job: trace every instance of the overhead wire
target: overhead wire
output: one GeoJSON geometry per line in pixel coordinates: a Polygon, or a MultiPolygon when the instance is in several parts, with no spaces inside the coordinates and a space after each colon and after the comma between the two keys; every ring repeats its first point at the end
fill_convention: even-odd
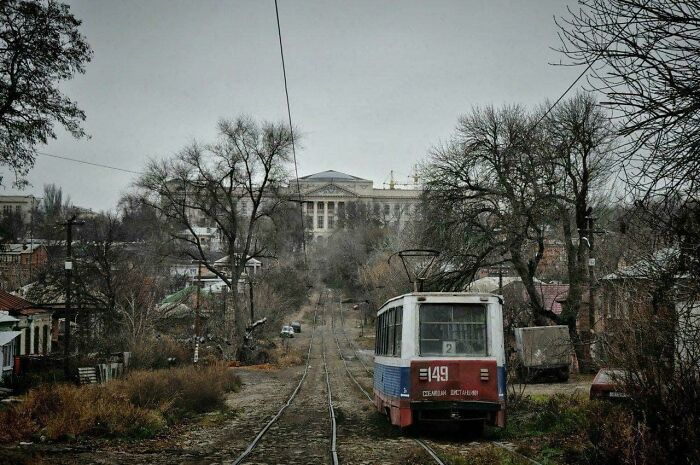
{"type": "Polygon", "coordinates": [[[304,254],[304,258],[305,266],[307,263],[304,219],[302,199],[299,180],[298,167],[295,146],[295,141],[291,113],[285,62],[284,56],[283,45],[280,22],[278,5],[278,1],[274,0],[279,43],[284,84],[288,117],[292,148],[293,160],[294,164],[298,197],[302,236],[302,246],[304,254]]]}
{"type": "Polygon", "coordinates": [[[68,161],[76,163],[82,164],[108,169],[124,172],[128,173],[141,175],[143,172],[136,171],[104,164],[92,162],[75,158],[67,157],[40,151],[37,151],[36,154],[42,156],[68,161]]]}

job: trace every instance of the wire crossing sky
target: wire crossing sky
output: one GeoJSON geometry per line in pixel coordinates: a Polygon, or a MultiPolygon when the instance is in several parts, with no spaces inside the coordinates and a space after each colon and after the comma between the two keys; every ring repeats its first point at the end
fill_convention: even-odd
{"type": "MultiPolygon", "coordinates": [[[[414,164],[424,159],[430,147],[450,136],[459,116],[475,105],[513,103],[536,105],[559,96],[582,70],[548,65],[562,58],[550,48],[558,44],[553,16],[566,15],[566,0],[510,1],[497,0],[415,1],[326,1],[278,0],[280,20],[284,25],[284,54],[295,127],[299,129],[297,151],[300,175],[331,169],[374,180],[377,185],[387,181],[392,169],[398,182],[405,182],[414,164]]],[[[130,184],[149,158],[165,158],[195,140],[209,142],[215,137],[217,119],[245,114],[256,118],[285,122],[287,111],[281,70],[274,0],[247,1],[169,0],[130,1],[84,0],[68,2],[74,15],[83,20],[82,30],[95,52],[85,74],[63,85],[64,91],[88,113],[84,127],[92,138],[76,141],[64,133],[39,151],[125,170],[118,171],[40,155],[25,193],[40,194],[43,183],[60,184],[76,205],[111,210],[130,184]]],[[[6,182],[12,177],[4,170],[6,182]]]]}

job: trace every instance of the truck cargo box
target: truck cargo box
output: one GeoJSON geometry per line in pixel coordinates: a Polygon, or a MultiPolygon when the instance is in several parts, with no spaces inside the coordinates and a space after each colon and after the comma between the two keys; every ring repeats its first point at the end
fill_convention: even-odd
{"type": "Polygon", "coordinates": [[[522,366],[526,368],[544,369],[569,367],[572,348],[568,327],[563,325],[547,326],[517,328],[514,330],[517,352],[522,366]]]}

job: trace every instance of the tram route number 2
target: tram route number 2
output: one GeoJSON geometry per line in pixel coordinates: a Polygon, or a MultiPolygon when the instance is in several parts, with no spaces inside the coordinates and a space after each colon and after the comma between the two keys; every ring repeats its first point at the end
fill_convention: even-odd
{"type": "Polygon", "coordinates": [[[437,382],[448,381],[448,366],[429,366],[431,367],[421,368],[419,372],[419,376],[422,381],[432,382],[436,381],[437,382]]]}
{"type": "Polygon", "coordinates": [[[442,344],[442,351],[443,355],[454,355],[455,353],[456,344],[455,341],[443,341],[442,344]]]}

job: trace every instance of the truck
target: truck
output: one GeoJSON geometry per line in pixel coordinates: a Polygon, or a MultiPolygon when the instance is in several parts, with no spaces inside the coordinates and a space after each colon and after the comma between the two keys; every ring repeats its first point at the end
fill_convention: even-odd
{"type": "Polygon", "coordinates": [[[531,379],[538,377],[553,376],[560,381],[564,382],[568,380],[570,372],[569,368],[571,355],[573,350],[568,327],[564,325],[524,327],[514,329],[516,354],[519,362],[519,374],[522,379],[531,379]]]}

